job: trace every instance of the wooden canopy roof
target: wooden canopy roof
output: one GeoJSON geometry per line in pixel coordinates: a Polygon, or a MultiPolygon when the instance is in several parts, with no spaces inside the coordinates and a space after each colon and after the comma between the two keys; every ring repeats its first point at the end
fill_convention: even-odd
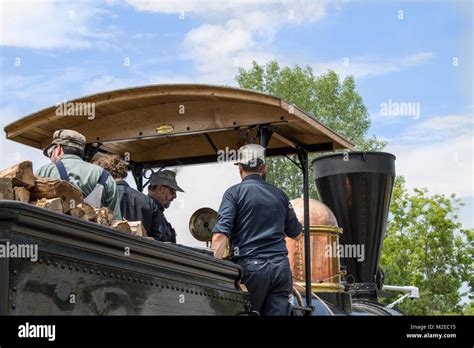
{"type": "MultiPolygon", "coordinates": [[[[243,145],[263,126],[274,132],[267,146],[267,156],[282,155],[296,153],[298,147],[302,147],[309,151],[329,151],[342,148],[353,149],[353,144],[326,127],[304,112],[277,97],[259,92],[228,87],[182,84],[184,85],[155,85],[117,90],[84,97],[69,101],[76,107],[76,115],[61,114],[55,105],[27,116],[5,127],[6,137],[11,140],[40,149],[45,147],[51,142],[54,131],[60,129],[73,129],[85,135],[88,144],[100,144],[100,150],[120,155],[129,153],[131,161],[142,164],[146,167],[156,166],[212,162],[217,160],[217,150],[236,150],[243,145]],[[90,114],[77,115],[86,104],[81,103],[93,103],[95,113],[93,118],[90,114]]],[[[65,112],[71,104],[65,104],[65,112]]]]}

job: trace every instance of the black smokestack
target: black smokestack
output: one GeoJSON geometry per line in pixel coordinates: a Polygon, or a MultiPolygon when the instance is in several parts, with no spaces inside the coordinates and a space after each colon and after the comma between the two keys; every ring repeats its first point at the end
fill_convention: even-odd
{"type": "Polygon", "coordinates": [[[357,257],[341,257],[341,264],[346,266],[348,275],[347,281],[357,283],[374,283],[380,256],[382,241],[384,234],[395,175],[395,156],[389,153],[377,152],[350,152],[329,155],[318,158],[312,162],[317,189],[321,199],[333,212],[337,219],[339,226],[343,228],[343,232],[340,242],[341,246],[351,246],[353,251],[357,245],[364,249],[364,261],[358,261],[357,257]]]}

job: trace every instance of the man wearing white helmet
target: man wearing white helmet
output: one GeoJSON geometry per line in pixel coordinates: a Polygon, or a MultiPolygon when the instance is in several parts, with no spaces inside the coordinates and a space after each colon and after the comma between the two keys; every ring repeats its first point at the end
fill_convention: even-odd
{"type": "Polygon", "coordinates": [[[285,240],[285,235],[295,239],[301,232],[302,228],[286,195],[282,190],[266,182],[263,177],[266,171],[265,158],[265,148],[255,144],[244,145],[239,150],[237,163],[242,182],[227,189],[219,209],[218,220],[213,230],[212,248],[216,257],[222,257],[226,242],[230,239],[232,253],[231,260],[241,265],[244,271],[242,282],[249,290],[252,309],[263,315],[290,315],[289,296],[292,290],[292,277],[285,240]]]}

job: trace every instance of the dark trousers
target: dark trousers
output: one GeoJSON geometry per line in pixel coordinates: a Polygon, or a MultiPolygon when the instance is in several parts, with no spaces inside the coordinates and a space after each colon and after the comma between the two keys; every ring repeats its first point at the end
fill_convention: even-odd
{"type": "Polygon", "coordinates": [[[286,255],[269,258],[247,258],[236,261],[244,269],[244,275],[241,284],[245,284],[249,292],[252,310],[257,311],[262,315],[267,316],[277,316],[290,315],[291,308],[289,302],[289,296],[292,291],[292,276],[289,261],[286,255]]]}

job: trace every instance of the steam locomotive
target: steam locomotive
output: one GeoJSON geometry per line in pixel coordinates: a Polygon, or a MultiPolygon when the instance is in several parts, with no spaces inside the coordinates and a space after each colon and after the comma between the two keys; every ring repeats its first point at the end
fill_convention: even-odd
{"type": "MultiPolygon", "coordinates": [[[[125,236],[109,228],[48,211],[18,202],[0,201],[1,235],[14,243],[37,243],[41,249],[39,260],[34,263],[20,259],[2,260],[0,276],[4,280],[0,287],[0,311],[5,314],[226,314],[252,314],[247,293],[240,288],[241,268],[231,263],[215,259],[205,250],[176,245],[167,245],[133,236],[125,236]],[[127,245],[135,254],[121,261],[117,251],[127,245]],[[188,306],[172,305],[180,294],[187,295],[188,306]],[[77,296],[74,304],[66,302],[72,294],[77,296]],[[166,309],[162,307],[164,302],[169,302],[166,309]]],[[[311,305],[308,306],[304,267],[304,241],[287,241],[294,279],[293,302],[293,315],[401,315],[401,312],[378,303],[378,293],[383,289],[383,274],[379,267],[381,248],[395,175],[394,155],[378,152],[349,152],[323,156],[312,161],[314,176],[321,202],[310,200],[311,263],[311,305]],[[363,255],[345,255],[341,250],[363,250],[363,255]]],[[[303,221],[303,200],[292,201],[298,217],[303,221]]],[[[210,223],[205,229],[213,229],[210,223]]]]}
{"type": "MultiPolygon", "coordinates": [[[[401,313],[378,302],[379,293],[384,287],[383,274],[378,267],[382,242],[395,175],[394,155],[377,152],[346,152],[322,156],[313,161],[313,173],[321,202],[309,201],[309,176],[308,153],[346,149],[354,150],[354,145],[298,108],[275,96],[229,87],[185,84],[145,86],[106,92],[77,99],[71,103],[96,103],[96,117],[92,120],[58,114],[55,106],[36,112],[5,127],[7,139],[40,149],[50,143],[53,132],[58,129],[69,128],[79,130],[88,140],[85,157],[89,160],[101,153],[130,154],[129,166],[138,190],[143,191],[146,171],[151,168],[218,162],[218,149],[237,149],[247,142],[256,142],[265,147],[267,157],[293,155],[293,161],[302,169],[304,200],[293,202],[304,227],[303,240],[287,243],[294,276],[293,302],[295,315],[397,315],[401,313]],[[359,255],[338,254],[338,249],[349,250],[355,247],[359,255]],[[186,118],[179,113],[182,105],[186,106],[186,118]],[[325,254],[329,250],[334,253],[329,257],[325,254]]],[[[0,258],[0,315],[251,315],[249,294],[241,284],[242,268],[232,262],[216,259],[209,250],[169,244],[125,233],[109,227],[21,202],[0,199],[0,245],[36,247],[38,252],[35,259],[15,258],[0,258]]],[[[208,233],[212,226],[206,222],[202,232],[208,233]]]]}

